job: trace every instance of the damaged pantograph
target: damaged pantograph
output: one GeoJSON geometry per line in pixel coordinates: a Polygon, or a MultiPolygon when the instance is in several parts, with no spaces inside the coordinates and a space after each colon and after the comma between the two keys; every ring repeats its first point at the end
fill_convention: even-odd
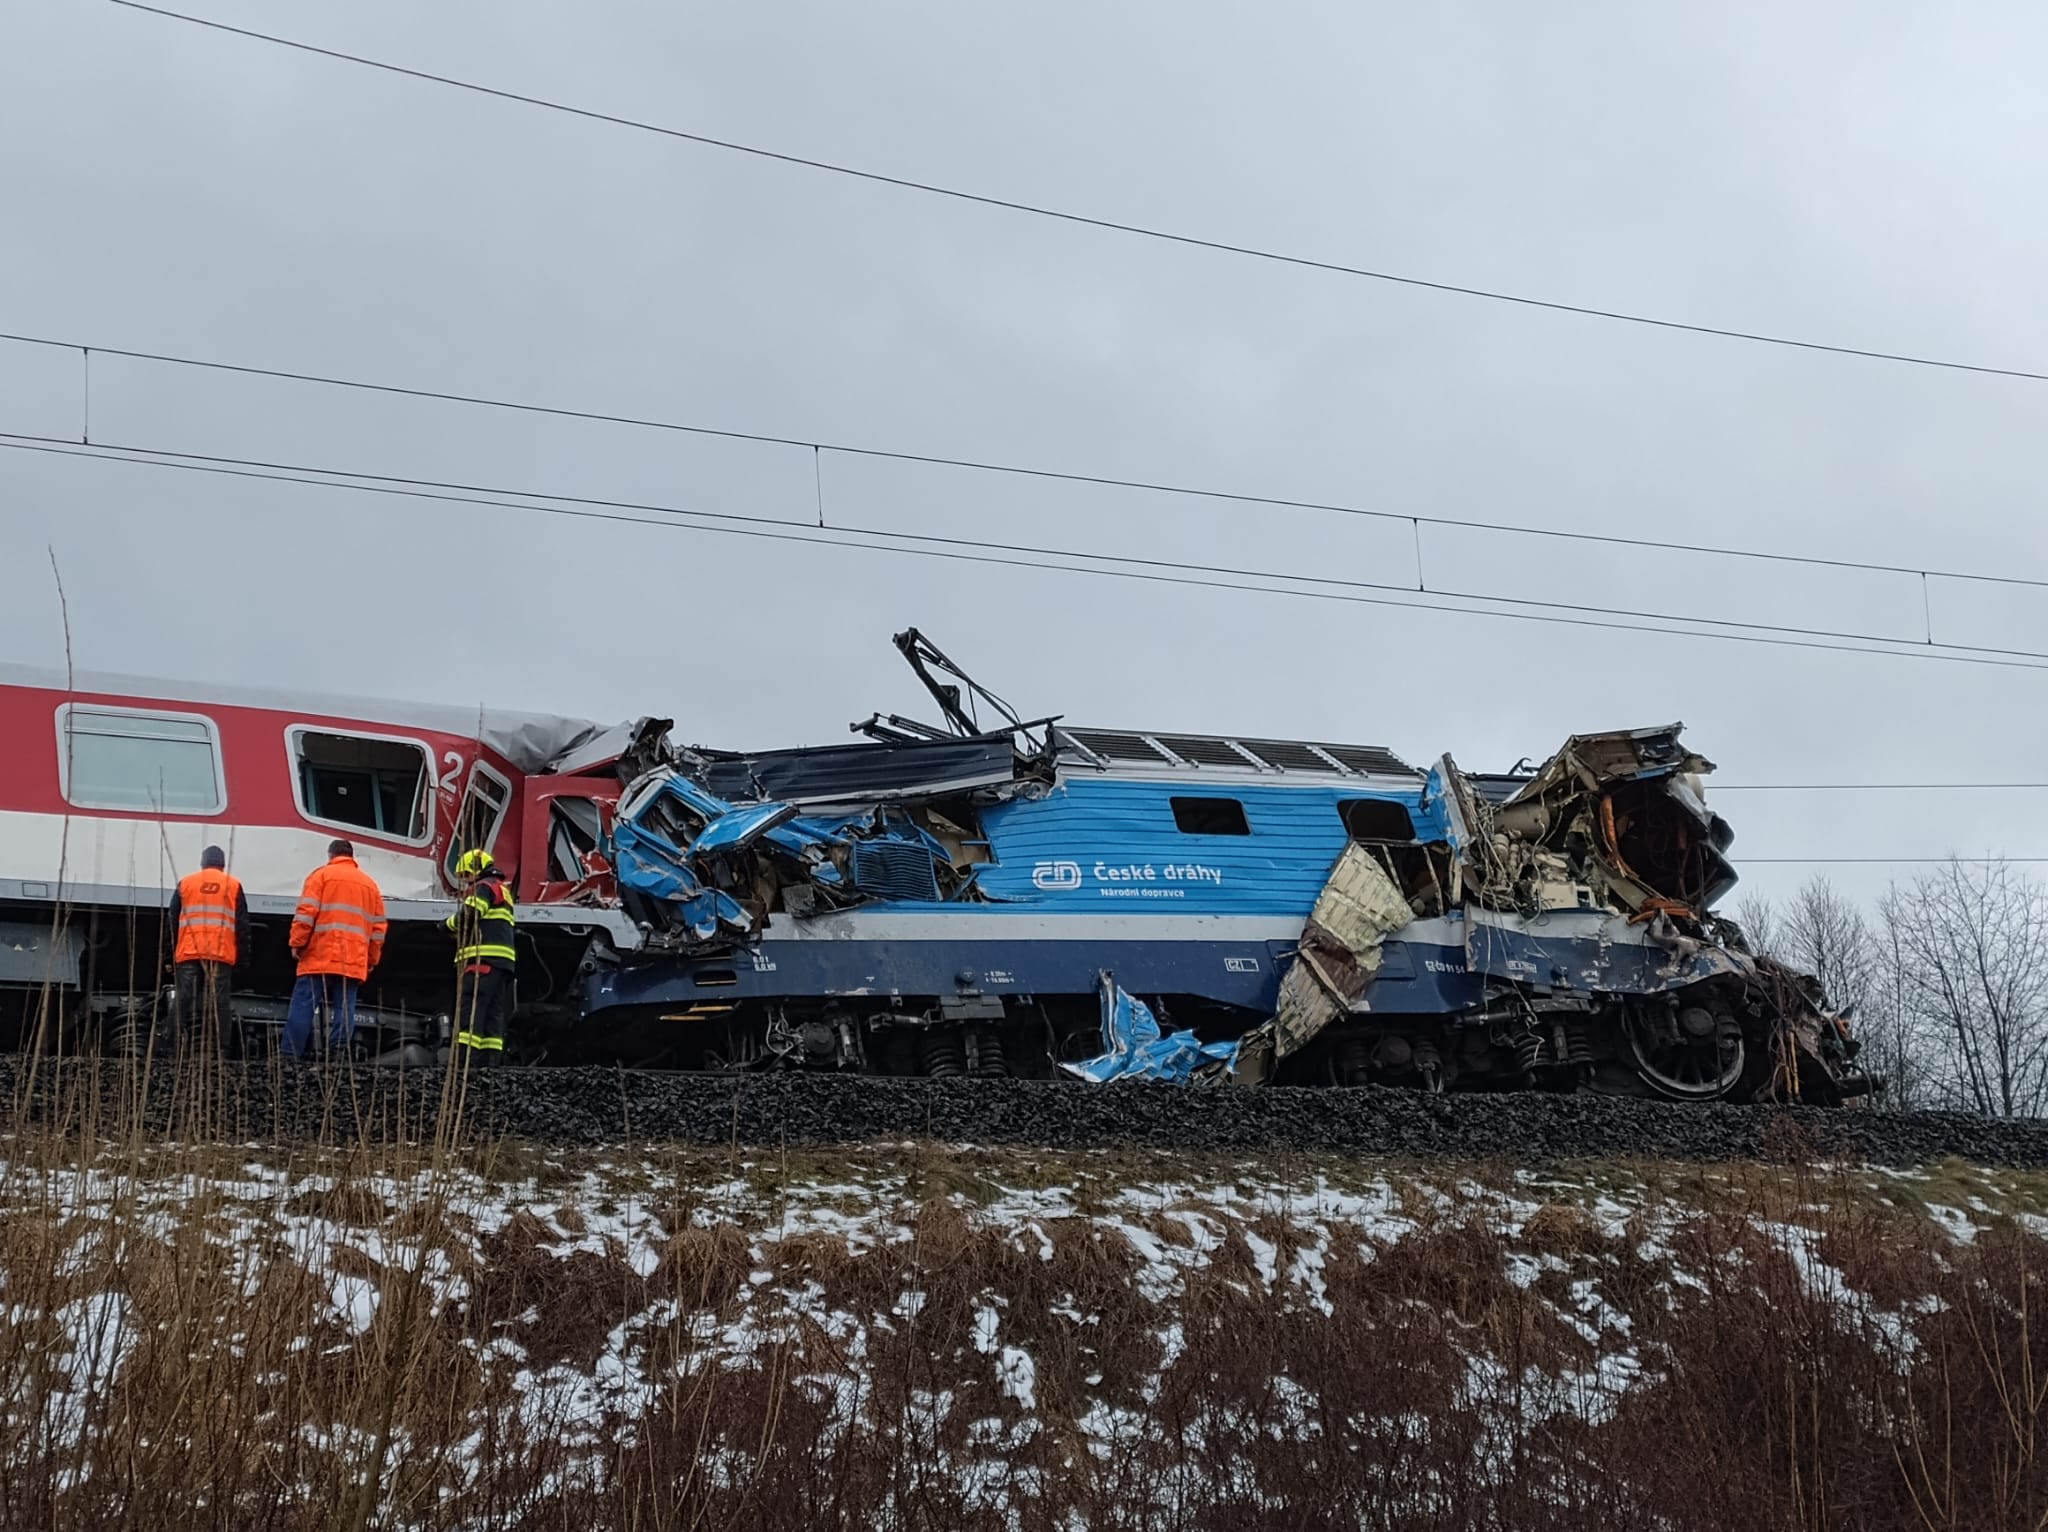
{"type": "Polygon", "coordinates": [[[715,1068],[804,1067],[903,1074],[1405,1084],[1428,1090],[1589,1087],[1678,1098],[1844,1100],[1867,1092],[1847,1030],[1811,981],[1748,953],[1739,929],[1711,911],[1734,884],[1728,826],[1707,807],[1700,782],[1712,765],[1681,745],[1679,726],[1575,736],[1532,773],[1470,775],[1446,757],[1425,774],[1376,746],[1082,728],[1021,717],[912,630],[896,640],[943,712],[945,728],[880,714],[855,727],[860,743],[750,754],[679,748],[642,732],[602,845],[638,945],[594,937],[579,970],[573,1015],[581,1039],[648,1062],[715,1068]]]}

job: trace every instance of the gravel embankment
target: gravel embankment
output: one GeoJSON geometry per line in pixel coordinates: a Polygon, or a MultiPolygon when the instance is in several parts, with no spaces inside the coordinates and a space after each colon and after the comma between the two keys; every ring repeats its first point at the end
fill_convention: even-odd
{"type": "MultiPolygon", "coordinates": [[[[1989,1165],[2048,1168],[2048,1122],[2008,1122],[1955,1114],[1675,1105],[1581,1094],[1434,1097],[1391,1089],[1195,1089],[1141,1085],[1094,1087],[1069,1082],[877,1079],[783,1074],[732,1078],[594,1069],[505,1070],[471,1078],[465,1136],[503,1136],[566,1146],[654,1142],[800,1146],[912,1138],[999,1146],[1327,1150],[1542,1161],[1621,1156],[1706,1161],[1800,1156],[1906,1166],[1954,1157],[1989,1165]]],[[[220,1095],[202,1108],[160,1072],[149,1082],[141,1118],[145,1132],[285,1140],[430,1137],[441,1099],[441,1075],[258,1067],[228,1074],[220,1095]]],[[[27,1110],[32,1118],[75,1126],[97,1079],[97,1122],[107,1129],[135,1122],[136,1081],[109,1061],[55,1065],[40,1064],[27,1110]]],[[[24,1098],[26,1061],[0,1056],[0,1108],[13,1118],[24,1098]]]]}

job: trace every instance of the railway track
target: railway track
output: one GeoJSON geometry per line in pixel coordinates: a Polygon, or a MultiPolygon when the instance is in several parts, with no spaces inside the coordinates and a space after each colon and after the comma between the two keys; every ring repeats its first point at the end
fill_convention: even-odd
{"type": "MultiPolygon", "coordinates": [[[[1800,1158],[1908,1166],[1953,1157],[1988,1165],[2048,1168],[2048,1122],[2010,1121],[1961,1114],[1673,1104],[1592,1094],[1428,1094],[1380,1087],[1245,1090],[990,1079],[876,1079],[798,1073],[711,1075],[596,1068],[513,1069],[472,1075],[462,1101],[462,1133],[472,1139],[507,1138],[561,1146],[696,1144],[817,1146],[907,1139],[985,1145],[1267,1152],[1316,1151],[1551,1162],[1589,1157],[1710,1161],[1800,1158]]],[[[52,1061],[0,1055],[0,1117],[7,1125],[99,1123],[103,1131],[235,1141],[386,1140],[431,1136],[446,1107],[444,1073],[329,1067],[230,1066],[202,1085],[103,1059],[52,1061]]]]}

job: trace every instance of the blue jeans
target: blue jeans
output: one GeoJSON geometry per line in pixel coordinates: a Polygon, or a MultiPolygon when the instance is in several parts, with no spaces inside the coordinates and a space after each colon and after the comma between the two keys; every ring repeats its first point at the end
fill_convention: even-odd
{"type": "Polygon", "coordinates": [[[338,975],[300,975],[295,982],[280,1045],[281,1053],[298,1058],[310,1052],[345,1052],[353,1035],[358,981],[338,975]],[[316,1012],[325,1012],[329,1023],[324,1041],[316,1045],[314,1027],[316,1012]]]}

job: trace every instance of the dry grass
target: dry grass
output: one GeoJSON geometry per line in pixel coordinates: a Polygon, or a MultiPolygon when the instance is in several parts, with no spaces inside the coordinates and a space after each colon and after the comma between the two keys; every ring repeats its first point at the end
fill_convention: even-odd
{"type": "MultiPolygon", "coordinates": [[[[1814,1167],[1787,1142],[1779,1164],[1706,1171],[1604,1167],[1573,1184],[1519,1180],[1512,1167],[1416,1168],[1173,1157],[1021,1156],[905,1147],[754,1159],[698,1151],[614,1162],[467,1142],[459,1122],[420,1123],[414,1142],[230,1149],[156,1140],[82,1096],[73,1111],[8,1122],[0,1187],[0,1526],[91,1529],[646,1528],[1241,1528],[1381,1525],[1430,1529],[2037,1529],[2048,1512],[2047,1359],[2034,1351],[2048,1252],[2032,1220],[2041,1187],[1953,1165],[1916,1179],[1859,1178],[1814,1167]],[[1977,1206],[1975,1237],[1959,1240],[1927,1208],[1977,1206]]],[[[186,1120],[220,1129],[233,1104],[200,1076],[186,1120]]]]}

